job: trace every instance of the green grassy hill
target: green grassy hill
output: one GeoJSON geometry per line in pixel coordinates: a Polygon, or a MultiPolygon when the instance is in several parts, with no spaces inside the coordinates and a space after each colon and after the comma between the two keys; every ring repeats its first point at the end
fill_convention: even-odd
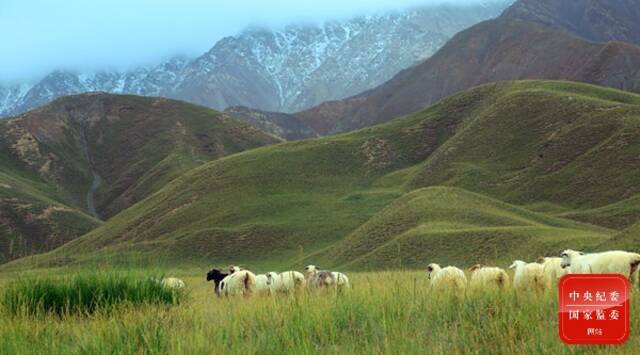
{"type": "Polygon", "coordinates": [[[541,255],[556,255],[568,243],[579,249],[590,249],[611,237],[611,231],[601,228],[549,216],[457,188],[441,187],[429,187],[410,192],[395,201],[378,213],[326,253],[329,264],[346,266],[350,269],[420,267],[428,260],[459,265],[469,265],[485,262],[489,260],[505,264],[518,258],[532,260],[541,255]]]}
{"type": "Polygon", "coordinates": [[[640,222],[623,231],[609,240],[601,244],[598,248],[598,250],[627,250],[636,252],[640,253],[640,222]]]}
{"type": "Polygon", "coordinates": [[[13,174],[9,171],[1,171],[0,176],[0,263],[32,254],[48,251],[84,234],[100,225],[101,221],[80,210],[61,203],[53,189],[43,181],[37,179],[29,180],[13,174]]]}
{"type": "Polygon", "coordinates": [[[92,93],[58,99],[46,106],[9,120],[0,121],[0,219],[3,223],[0,232],[0,261],[32,253],[48,250],[89,231],[100,224],[99,219],[106,219],[158,190],[180,174],[206,162],[247,149],[280,142],[277,138],[219,112],[185,103],[166,99],[92,93]]]}
{"type": "MultiPolygon", "coordinates": [[[[343,266],[358,268],[396,267],[401,261],[411,266],[437,259],[495,262],[517,255],[532,258],[543,252],[555,253],[566,247],[589,247],[605,240],[613,231],[567,221],[550,214],[601,208],[626,200],[640,193],[640,159],[640,95],[576,83],[535,81],[493,83],[473,89],[438,103],[427,110],[377,126],[341,135],[254,149],[213,161],[189,171],[86,235],[53,252],[34,259],[34,263],[50,264],[62,260],[78,263],[107,261],[119,263],[132,257],[176,263],[216,263],[241,262],[257,267],[292,266],[318,259],[324,267],[343,266]],[[379,244],[362,228],[388,227],[384,221],[391,203],[402,205],[418,195],[405,212],[416,219],[396,231],[370,231],[382,236],[379,244]],[[455,187],[469,191],[453,190],[414,190],[432,186],[455,187]],[[499,255],[506,244],[515,248],[512,254],[499,255]],[[437,210],[447,207],[454,200],[445,219],[437,210]],[[537,206],[537,213],[512,205],[537,206]],[[389,240],[400,240],[400,253],[394,244],[384,245],[389,240]],[[469,211],[474,217],[466,214],[467,205],[479,206],[469,211]],[[359,263],[357,258],[373,252],[359,263]],[[349,248],[364,248],[360,254],[349,248]],[[429,200],[432,193],[440,197],[429,200]]],[[[622,229],[604,222],[610,229],[622,229]]]]}

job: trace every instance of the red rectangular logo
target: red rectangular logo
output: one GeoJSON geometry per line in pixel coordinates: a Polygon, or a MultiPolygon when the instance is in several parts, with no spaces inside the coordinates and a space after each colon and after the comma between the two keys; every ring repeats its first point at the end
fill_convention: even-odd
{"type": "Polygon", "coordinates": [[[571,274],[563,277],[559,283],[559,335],[566,344],[622,344],[628,339],[630,323],[629,281],[625,276],[609,274],[571,274]]]}

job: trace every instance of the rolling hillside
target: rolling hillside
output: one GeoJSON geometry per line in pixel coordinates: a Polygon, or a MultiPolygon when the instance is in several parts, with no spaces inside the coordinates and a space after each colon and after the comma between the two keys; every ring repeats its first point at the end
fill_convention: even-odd
{"type": "MultiPolygon", "coordinates": [[[[473,261],[501,261],[506,257],[495,253],[504,245],[527,239],[528,255],[569,247],[590,249],[616,231],[586,225],[516,206],[552,205],[563,211],[603,208],[640,194],[637,171],[640,166],[640,95],[577,83],[526,81],[490,84],[461,93],[426,110],[388,123],[337,136],[263,147],[219,159],[189,171],[88,234],[52,252],[29,260],[39,266],[59,263],[120,262],[129,259],[183,263],[215,263],[242,262],[261,267],[282,266],[317,260],[325,267],[379,268],[397,265],[397,249],[387,240],[400,240],[409,266],[440,256],[462,261],[469,250],[451,248],[466,235],[479,235],[469,247],[474,246],[473,261]],[[407,209],[406,217],[416,219],[394,231],[393,203],[407,209]],[[428,245],[434,241],[446,247],[431,249],[428,245]],[[364,252],[372,252],[371,257],[356,261],[364,252]],[[434,186],[444,186],[458,189],[422,189],[434,186]],[[445,216],[437,211],[448,206],[445,216]],[[368,249],[360,253],[358,245],[368,249]],[[383,236],[378,244],[375,235],[383,236]]],[[[25,260],[6,267],[24,266],[25,260]]]]}
{"type": "Polygon", "coordinates": [[[626,229],[621,233],[615,236],[610,240],[603,244],[597,249],[602,250],[613,250],[617,249],[622,250],[631,250],[636,252],[640,252],[640,223],[636,223],[636,224],[626,229]]]}
{"type": "Polygon", "coordinates": [[[33,251],[45,251],[87,232],[99,224],[99,219],[106,219],[151,194],[182,173],[205,162],[244,150],[281,141],[253,127],[212,110],[172,100],[95,93],[62,98],[44,107],[0,123],[0,196],[3,200],[0,217],[3,222],[0,250],[6,260],[33,251]]]}
{"type": "Polygon", "coordinates": [[[617,2],[608,0],[588,1],[569,1],[559,0],[531,1],[519,0],[498,19],[483,22],[457,34],[431,58],[398,74],[392,79],[376,88],[347,99],[327,102],[295,115],[321,134],[349,131],[379,123],[420,110],[453,94],[486,83],[504,80],[542,79],[578,81],[635,92],[640,91],[640,46],[620,41],[640,38],[640,32],[637,28],[637,18],[619,9],[613,11],[603,4],[617,2]],[[553,12],[555,24],[563,22],[563,26],[549,24],[545,21],[526,21],[525,8],[534,2],[541,6],[552,4],[557,7],[567,6],[574,10],[553,12]],[[588,38],[600,40],[617,40],[618,42],[593,42],[579,37],[590,20],[593,26],[590,30],[588,38]],[[597,7],[594,16],[581,16],[580,25],[572,26],[576,10],[588,12],[597,7]],[[599,14],[608,9],[606,23],[621,21],[617,26],[599,25],[599,14]],[[633,21],[633,26],[624,26],[633,21]]]}
{"type": "Polygon", "coordinates": [[[593,247],[608,239],[612,232],[591,226],[548,216],[461,189],[442,187],[431,187],[415,190],[406,194],[375,215],[368,221],[323,255],[330,255],[327,261],[333,265],[343,265],[349,269],[423,267],[426,259],[441,263],[464,265],[484,262],[488,259],[504,263],[517,259],[532,260],[541,255],[554,255],[568,244],[593,247]]]}
{"type": "Polygon", "coordinates": [[[84,234],[103,223],[80,209],[71,207],[60,202],[61,198],[55,189],[36,176],[26,177],[16,172],[3,169],[0,173],[0,263],[21,257],[50,250],[84,234]]]}

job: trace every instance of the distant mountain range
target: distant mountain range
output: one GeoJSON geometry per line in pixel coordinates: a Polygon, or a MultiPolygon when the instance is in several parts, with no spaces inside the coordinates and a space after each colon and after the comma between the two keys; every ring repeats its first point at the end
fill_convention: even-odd
{"type": "Polygon", "coordinates": [[[341,22],[329,22],[319,26],[289,26],[278,32],[264,28],[249,28],[238,36],[223,38],[208,52],[194,59],[175,58],[154,67],[140,68],[126,72],[77,73],[57,70],[34,84],[0,85],[0,116],[15,115],[47,103],[60,96],[96,91],[175,98],[221,110],[231,106],[245,106],[267,111],[293,112],[303,110],[325,101],[345,98],[375,87],[389,79],[399,71],[431,56],[456,33],[478,22],[498,16],[513,0],[490,0],[474,6],[441,5],[426,6],[405,11],[360,17],[341,22]]]}
{"type": "Polygon", "coordinates": [[[478,24],[456,35],[432,57],[413,67],[406,69],[379,87],[344,100],[324,103],[294,115],[322,135],[347,131],[375,124],[417,111],[457,92],[485,83],[502,80],[545,79],[581,81],[631,91],[640,91],[640,47],[635,45],[640,37],[640,0],[571,0],[522,0],[515,3],[498,18],[478,24]],[[595,40],[612,41],[608,42],[594,42],[595,40]]]}

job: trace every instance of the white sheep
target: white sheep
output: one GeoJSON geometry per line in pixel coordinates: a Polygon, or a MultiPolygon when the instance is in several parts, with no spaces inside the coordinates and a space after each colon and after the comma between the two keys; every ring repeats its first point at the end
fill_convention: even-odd
{"type": "Polygon", "coordinates": [[[277,284],[278,274],[274,272],[268,272],[267,274],[261,274],[256,276],[255,291],[260,294],[270,294],[268,295],[274,294],[277,290],[277,284]]]}
{"type": "Polygon", "coordinates": [[[515,270],[513,281],[514,281],[514,289],[522,291],[528,291],[532,290],[541,293],[545,292],[548,286],[546,277],[544,271],[544,267],[538,263],[527,263],[517,259],[509,268],[515,270]]]}
{"type": "Polygon", "coordinates": [[[247,270],[239,270],[241,271],[236,271],[224,278],[220,283],[218,287],[218,294],[224,296],[235,296],[239,295],[250,296],[255,291],[256,281],[256,275],[247,270]]]}
{"type": "Polygon", "coordinates": [[[331,272],[332,275],[337,287],[342,288],[350,288],[350,282],[348,278],[344,273],[338,272],[331,272]]]}
{"type": "Polygon", "coordinates": [[[562,260],[561,266],[573,274],[606,274],[610,273],[623,275],[630,279],[630,281],[634,282],[634,277],[632,277],[637,270],[640,263],[640,254],[623,251],[610,251],[586,254],[581,252],[568,249],[561,254],[562,260]]]}
{"type": "Polygon", "coordinates": [[[275,281],[275,287],[277,291],[282,292],[289,292],[293,290],[297,290],[305,287],[306,283],[306,279],[302,273],[295,271],[288,271],[280,273],[276,278],[275,281]]]}
{"type": "Polygon", "coordinates": [[[176,290],[180,290],[185,288],[185,283],[180,279],[173,277],[168,277],[170,278],[165,278],[161,280],[161,282],[164,287],[176,290]]]}
{"type": "Polygon", "coordinates": [[[492,288],[500,290],[506,289],[509,285],[510,279],[505,270],[497,267],[487,267],[477,264],[472,267],[468,270],[471,274],[469,285],[471,289],[481,289],[492,288]]]}
{"type": "Polygon", "coordinates": [[[543,266],[544,273],[549,287],[553,287],[562,276],[566,275],[568,270],[562,267],[562,257],[540,257],[537,262],[543,266]]]}
{"type": "Polygon", "coordinates": [[[437,264],[433,263],[428,265],[427,270],[427,274],[432,288],[440,290],[444,289],[448,289],[453,291],[462,292],[466,289],[467,279],[463,271],[456,267],[449,266],[442,268],[437,264]]]}

